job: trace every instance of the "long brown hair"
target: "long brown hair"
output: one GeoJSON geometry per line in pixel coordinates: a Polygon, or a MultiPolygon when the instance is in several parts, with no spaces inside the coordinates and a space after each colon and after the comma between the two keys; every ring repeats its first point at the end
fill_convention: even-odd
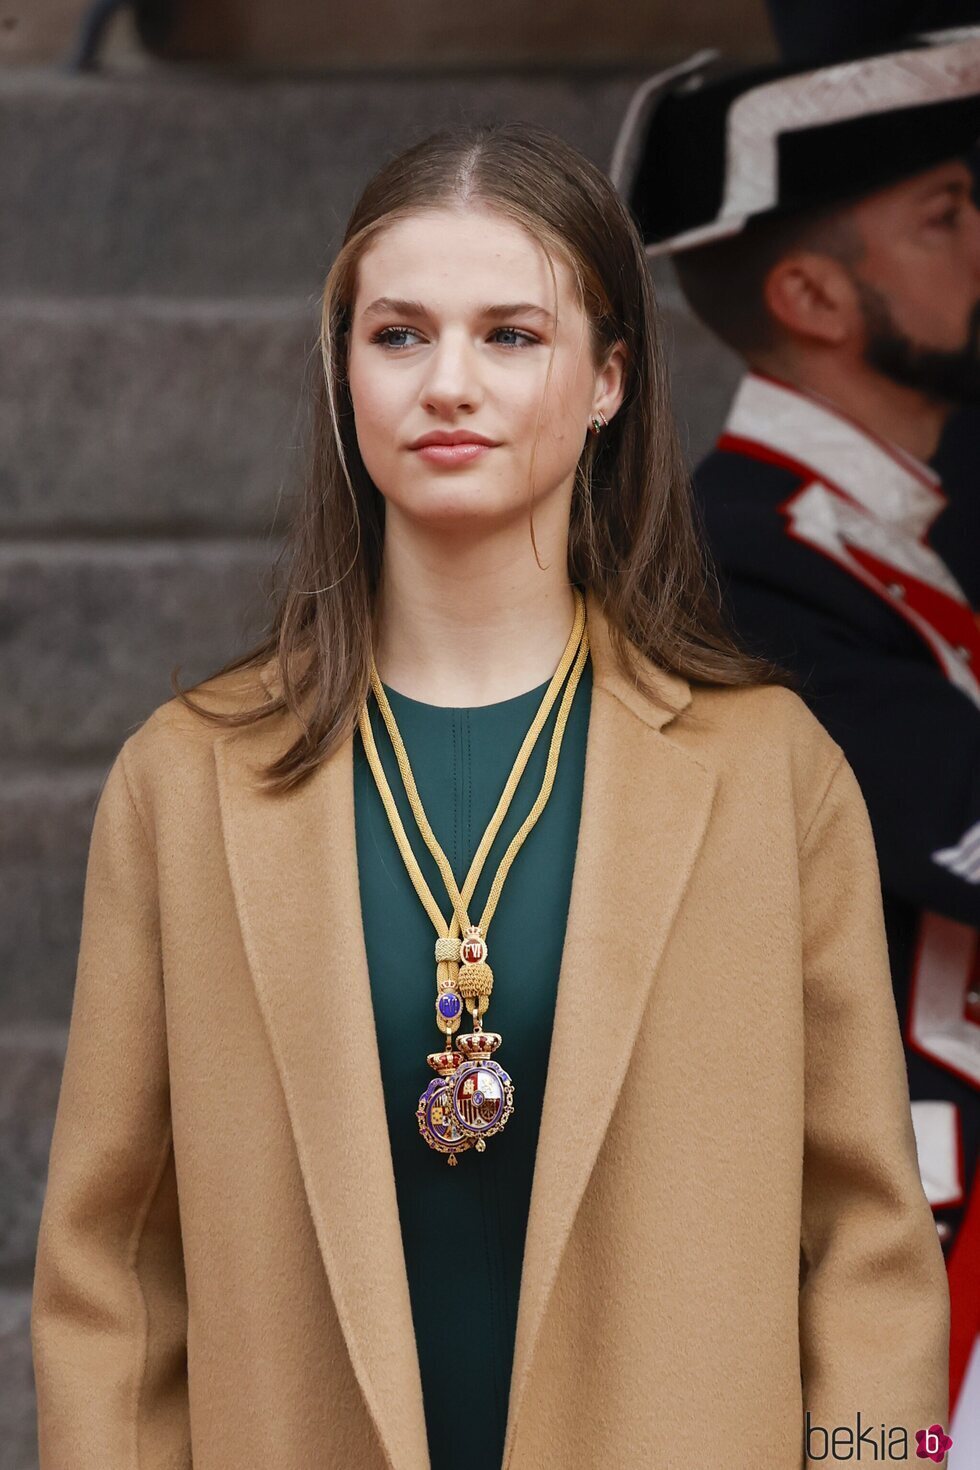
{"type": "Polygon", "coordinates": [[[636,664],[633,649],[687,681],[727,686],[767,683],[795,685],[792,674],[741,649],[726,624],[717,579],[700,530],[672,410],[659,313],[641,239],[626,207],[605,175],[577,150],[548,130],[529,124],[506,122],[469,125],[435,133],[395,156],[370,180],[353,209],[344,238],[324,283],[318,355],[312,382],[308,461],[303,489],[279,556],[287,566],[268,631],[257,645],[199,684],[273,661],[281,683],[277,696],[245,709],[209,709],[190,699],[171,672],[176,697],[204,718],[225,726],[252,724],[288,708],[299,720],[302,734],[263,772],[268,790],[286,790],[305,780],[353,729],[370,686],[384,536],[384,499],[365,471],[357,446],[347,374],[347,353],[359,258],[385,228],[410,214],[438,208],[488,207],[524,227],[545,251],[558,297],[553,257],[569,264],[588,323],[593,361],[597,369],[619,339],[628,351],[626,391],[619,410],[600,435],[589,434],[575,474],[567,553],[569,582],[593,589],[607,618],[615,658],[645,696],[662,707],[665,701],[636,664]]]}

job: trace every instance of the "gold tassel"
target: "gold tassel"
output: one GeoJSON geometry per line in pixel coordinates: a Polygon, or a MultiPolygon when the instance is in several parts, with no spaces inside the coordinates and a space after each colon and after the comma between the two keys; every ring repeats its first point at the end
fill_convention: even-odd
{"type": "Polygon", "coordinates": [[[457,988],[460,994],[467,999],[482,997],[489,998],[493,984],[493,974],[488,962],[482,961],[471,964],[461,964],[458,971],[457,988]]]}

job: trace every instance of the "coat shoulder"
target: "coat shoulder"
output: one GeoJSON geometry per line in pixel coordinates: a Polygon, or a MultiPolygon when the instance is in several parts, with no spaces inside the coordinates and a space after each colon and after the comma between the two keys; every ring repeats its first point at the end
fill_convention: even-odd
{"type": "Polygon", "coordinates": [[[793,690],[781,684],[753,684],[740,686],[692,685],[691,717],[716,730],[722,739],[767,738],[824,751],[828,754],[839,752],[840,747],[803,698],[793,690]]]}
{"type": "Polygon", "coordinates": [[[663,732],[714,767],[729,785],[748,788],[776,802],[781,791],[792,800],[800,832],[805,831],[833,776],[846,761],[843,750],[800,695],[780,684],[756,684],[736,687],[693,686],[690,706],[663,732]]]}
{"type": "Polygon", "coordinates": [[[150,783],[161,773],[172,779],[183,769],[203,760],[210,765],[214,743],[239,727],[219,718],[261,709],[272,701],[261,674],[269,665],[255,665],[220,673],[189,688],[189,697],[204,713],[190,707],[176,695],[160,704],[132,730],[124,742],[121,754],[129,770],[150,783]]]}

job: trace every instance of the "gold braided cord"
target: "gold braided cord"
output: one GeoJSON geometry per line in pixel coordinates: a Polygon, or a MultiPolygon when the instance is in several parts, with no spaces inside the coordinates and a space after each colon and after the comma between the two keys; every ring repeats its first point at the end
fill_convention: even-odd
{"type": "Polygon", "coordinates": [[[414,854],[408,843],[394,799],[380,763],[365,702],[362,706],[359,717],[359,726],[365,751],[402,856],[417,892],[440,936],[447,931],[446,922],[428,887],[414,854]]]}
{"type": "MultiPolygon", "coordinates": [[[[585,630],[585,603],[577,588],[573,588],[575,615],[571,632],[558,667],[545,693],[538,711],[519,752],[497,807],[475,857],[463,891],[468,888],[466,903],[474,890],[487,853],[505,816],[541,729],[546,721],[585,630]]],[[[453,901],[462,930],[469,926],[469,919],[451,867],[433,832],[424,812],[405,747],[387,697],[372,661],[372,685],[394,747],[400,771],[415,819],[426,845],[436,861],[453,901]]],[[[444,935],[446,928],[444,919],[438,932],[444,935]]]]}
{"type": "MultiPolygon", "coordinates": [[[[437,864],[456,907],[464,909],[457,916],[463,928],[469,927],[469,920],[450,865],[437,841],[424,812],[405,747],[372,659],[372,685],[394,747],[400,771],[419,830],[437,864]]],[[[547,718],[585,628],[585,606],[578,589],[572,589],[577,603],[572,631],[561,659],[519,753],[489,828],[491,843],[504,817],[542,726],[547,718]]],[[[447,934],[447,925],[427,886],[409,845],[379,760],[370,759],[376,753],[366,705],[361,710],[361,731],[371,763],[396,838],[417,889],[439,935],[447,934]]],[[[486,855],[482,844],[464,886],[468,898],[475,888],[486,855]]]]}
{"type": "Polygon", "coordinates": [[[540,791],[528,816],[515,834],[498,868],[480,923],[481,931],[485,938],[490,920],[496,908],[506,876],[521,846],[540,816],[550,796],[556,773],[561,744],[568,715],[589,651],[587,631],[583,631],[575,666],[564,693],[550,745],[545,774],[540,791]]]}
{"type": "MultiPolygon", "coordinates": [[[[560,706],[541,789],[527,818],[512,840],[498,868],[480,926],[484,937],[510,866],[550,797],[568,713],[589,651],[584,600],[577,588],[573,588],[577,608],[572,631],[558,668],[518,754],[496,810],[480,844],[460,894],[451,867],[425,816],[405,748],[372,660],[372,684],[390,735],[413,813],[427,847],[437,863],[453,902],[453,919],[447,935],[447,925],[411,849],[377,752],[365,700],[360,712],[359,725],[367,756],[398,846],[418,894],[435,927],[441,941],[470,927],[467,907],[492,844],[508,810],[515,791],[573,657],[574,666],[560,706]]],[[[439,961],[440,979],[449,964],[454,976],[459,964],[442,957],[439,961]]]]}

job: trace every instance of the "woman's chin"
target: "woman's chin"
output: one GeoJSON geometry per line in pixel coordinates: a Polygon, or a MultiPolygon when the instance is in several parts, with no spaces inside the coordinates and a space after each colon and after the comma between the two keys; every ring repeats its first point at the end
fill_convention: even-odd
{"type": "Polygon", "coordinates": [[[400,495],[385,497],[389,508],[395,508],[407,518],[436,525],[463,522],[491,521],[513,513],[518,507],[513,495],[508,497],[500,487],[475,475],[442,476],[437,473],[421,482],[416,481],[400,495]]]}

